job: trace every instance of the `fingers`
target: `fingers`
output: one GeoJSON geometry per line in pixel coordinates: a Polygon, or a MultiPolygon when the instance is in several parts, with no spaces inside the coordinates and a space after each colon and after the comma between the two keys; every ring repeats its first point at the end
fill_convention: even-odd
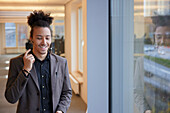
{"type": "Polygon", "coordinates": [[[24,63],[24,67],[23,68],[25,69],[29,72],[32,68],[33,64],[35,61],[35,59],[33,55],[28,53],[32,50],[30,49],[26,51],[24,56],[23,59],[24,63]]]}
{"type": "Polygon", "coordinates": [[[30,49],[26,51],[24,57],[23,58],[25,62],[26,63],[31,62],[29,63],[34,63],[35,59],[33,55],[28,53],[32,50],[30,49]]]}
{"type": "Polygon", "coordinates": [[[28,54],[30,55],[26,56],[26,59],[30,60],[32,63],[36,60],[35,59],[33,55],[32,54],[28,54]]]}
{"type": "Polygon", "coordinates": [[[31,50],[32,49],[30,49],[26,51],[24,56],[26,57],[31,50]]]}
{"type": "Polygon", "coordinates": [[[151,113],[153,111],[149,110],[146,110],[145,113],[151,113]]]}
{"type": "Polygon", "coordinates": [[[27,58],[34,57],[32,54],[29,54],[25,57],[27,58]]]}

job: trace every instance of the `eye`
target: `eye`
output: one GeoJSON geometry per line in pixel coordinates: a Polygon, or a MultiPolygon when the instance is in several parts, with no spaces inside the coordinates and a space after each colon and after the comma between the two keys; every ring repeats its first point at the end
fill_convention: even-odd
{"type": "Polygon", "coordinates": [[[46,40],[50,40],[50,36],[48,36],[47,35],[46,40]]]}
{"type": "Polygon", "coordinates": [[[170,35],[166,35],[166,39],[170,39],[170,35]]]}
{"type": "Polygon", "coordinates": [[[38,35],[37,39],[40,40],[43,38],[39,36],[38,35]]]}
{"type": "Polygon", "coordinates": [[[160,35],[156,35],[157,40],[158,39],[161,39],[163,37],[160,35]]]}
{"type": "Polygon", "coordinates": [[[37,37],[39,38],[36,39],[41,40],[42,38],[37,37]]]}

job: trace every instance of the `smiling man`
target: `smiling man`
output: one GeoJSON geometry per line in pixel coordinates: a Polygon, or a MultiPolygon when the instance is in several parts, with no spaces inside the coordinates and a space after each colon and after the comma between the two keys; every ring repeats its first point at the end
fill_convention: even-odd
{"type": "Polygon", "coordinates": [[[28,23],[31,28],[30,35],[30,39],[33,45],[33,50],[28,50],[23,54],[17,57],[10,60],[10,65],[7,83],[5,92],[5,96],[8,102],[15,103],[19,100],[17,109],[17,113],[65,113],[70,105],[72,93],[71,85],[70,84],[68,68],[66,59],[51,53],[48,50],[51,44],[51,40],[52,32],[50,25],[53,19],[50,14],[46,14],[42,11],[33,11],[28,18],[28,23]]]}

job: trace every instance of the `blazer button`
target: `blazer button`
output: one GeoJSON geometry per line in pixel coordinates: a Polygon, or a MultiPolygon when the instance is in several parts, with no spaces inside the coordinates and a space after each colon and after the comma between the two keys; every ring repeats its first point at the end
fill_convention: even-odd
{"type": "Polygon", "coordinates": [[[35,109],[38,111],[39,111],[39,108],[35,109]]]}
{"type": "Polygon", "coordinates": [[[37,92],[37,95],[39,95],[39,92],[37,92]]]}

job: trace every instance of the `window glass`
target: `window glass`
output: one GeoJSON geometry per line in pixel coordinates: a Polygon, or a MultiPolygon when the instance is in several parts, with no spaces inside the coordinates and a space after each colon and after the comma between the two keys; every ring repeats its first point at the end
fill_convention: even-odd
{"type": "Polygon", "coordinates": [[[55,36],[60,37],[64,36],[64,25],[55,25],[55,36]]]}
{"type": "Polygon", "coordinates": [[[18,46],[25,46],[26,41],[27,43],[28,35],[28,26],[24,24],[17,24],[18,34],[18,46]]]}
{"type": "Polygon", "coordinates": [[[168,0],[134,0],[134,60],[135,58],[134,65],[134,112],[137,113],[144,113],[144,111],[149,110],[153,112],[151,113],[170,113],[170,5],[168,0]]]}
{"type": "Polygon", "coordinates": [[[54,29],[55,29],[54,34],[54,39],[53,37],[54,43],[52,42],[53,49],[54,48],[56,48],[52,51],[54,52],[58,55],[60,55],[64,57],[64,52],[65,54],[64,48],[64,44],[65,40],[64,35],[64,21],[62,20],[55,20],[54,29]]]}
{"type": "Polygon", "coordinates": [[[83,72],[83,44],[84,46],[83,37],[83,33],[82,20],[82,8],[79,8],[78,13],[78,20],[79,24],[78,22],[79,28],[79,37],[78,35],[79,39],[79,53],[78,51],[79,57],[79,71],[83,72]]]}
{"type": "Polygon", "coordinates": [[[5,31],[6,43],[6,47],[16,47],[16,28],[15,23],[5,23],[5,31]]]}
{"type": "Polygon", "coordinates": [[[55,23],[64,23],[64,20],[55,20],[55,23]]]}

